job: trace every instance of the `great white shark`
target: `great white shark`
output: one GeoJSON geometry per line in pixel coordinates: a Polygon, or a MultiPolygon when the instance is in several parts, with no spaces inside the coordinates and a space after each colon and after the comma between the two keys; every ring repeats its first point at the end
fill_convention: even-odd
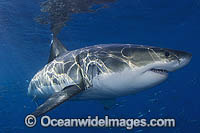
{"type": "Polygon", "coordinates": [[[35,99],[44,98],[48,99],[36,109],[32,114],[37,117],[42,115],[68,100],[79,100],[90,99],[107,100],[136,93],[145,89],[153,87],[159,84],[167,79],[169,73],[185,66],[190,62],[192,55],[186,52],[164,48],[161,48],[149,46],[128,44],[106,44],[96,45],[79,49],[68,51],[60,41],[54,36],[52,41],[49,59],[47,64],[37,73],[35,75],[30,82],[28,89],[28,95],[32,96],[35,99]]]}

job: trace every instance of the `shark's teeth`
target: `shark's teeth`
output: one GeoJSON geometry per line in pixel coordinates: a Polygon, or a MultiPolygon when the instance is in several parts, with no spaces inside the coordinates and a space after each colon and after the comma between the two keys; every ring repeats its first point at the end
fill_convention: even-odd
{"type": "Polygon", "coordinates": [[[152,68],[151,71],[158,73],[168,73],[168,71],[163,69],[158,69],[152,68]]]}

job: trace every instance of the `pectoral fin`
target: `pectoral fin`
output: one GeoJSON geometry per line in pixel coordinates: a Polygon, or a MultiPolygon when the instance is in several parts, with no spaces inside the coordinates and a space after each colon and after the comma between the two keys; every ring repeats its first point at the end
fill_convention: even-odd
{"type": "Polygon", "coordinates": [[[81,86],[77,85],[71,85],[73,86],[69,86],[65,88],[61,91],[54,94],[41,105],[37,108],[35,112],[32,113],[32,115],[36,116],[34,117],[38,117],[53,109],[58,106],[64,102],[68,100],[72,97],[78,94],[84,90],[81,86]]]}

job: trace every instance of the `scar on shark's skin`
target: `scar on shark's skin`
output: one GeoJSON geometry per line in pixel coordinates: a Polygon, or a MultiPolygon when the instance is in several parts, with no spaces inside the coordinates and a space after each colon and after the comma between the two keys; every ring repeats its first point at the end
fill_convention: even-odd
{"type": "Polygon", "coordinates": [[[53,35],[49,59],[48,63],[37,73],[35,75],[30,82],[28,89],[28,94],[33,97],[34,100],[41,98],[46,98],[48,99],[33,112],[36,117],[40,116],[68,100],[81,100],[90,99],[104,101],[105,108],[107,108],[113,104],[105,104],[108,103],[113,103],[114,99],[118,97],[134,94],[141,91],[155,86],[167,79],[169,73],[183,67],[189,63],[192,57],[189,53],[181,51],[168,49],[149,46],[129,44],[112,44],[96,45],[79,49],[68,51],[60,41],[53,35]]]}

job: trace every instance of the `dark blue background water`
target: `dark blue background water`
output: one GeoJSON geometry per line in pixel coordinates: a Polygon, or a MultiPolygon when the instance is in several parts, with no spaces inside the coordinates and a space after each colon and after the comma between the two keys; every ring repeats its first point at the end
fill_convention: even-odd
{"type": "MultiPolygon", "coordinates": [[[[193,58],[191,62],[187,67],[170,74],[169,79],[161,85],[143,92],[139,93],[134,96],[129,96],[118,99],[118,106],[108,111],[104,110],[102,105],[95,101],[81,102],[67,102],[47,114],[57,118],[83,118],[89,115],[94,116],[98,115],[103,118],[106,115],[117,118],[125,117],[126,118],[137,118],[142,114],[144,118],[176,118],[176,128],[137,128],[128,132],[163,133],[175,132],[180,133],[200,133],[200,99],[199,101],[200,89],[199,53],[200,47],[200,0],[177,0],[173,1],[163,0],[118,0],[115,4],[110,4],[110,8],[103,9],[95,13],[81,14],[74,15],[60,34],[59,37],[68,49],[72,50],[78,48],[95,44],[104,43],[132,43],[157,46],[188,51],[193,54],[193,58]]],[[[0,3],[0,132],[4,133],[23,132],[56,132],[60,131],[71,132],[78,132],[82,131],[87,132],[125,132],[125,129],[115,128],[108,129],[106,128],[43,128],[39,125],[31,129],[27,128],[24,123],[24,119],[26,115],[34,111],[36,107],[35,103],[26,94],[29,81],[36,72],[47,63],[49,52],[49,47],[51,38],[50,34],[49,26],[37,24],[33,19],[40,13],[39,1],[35,0],[30,1],[24,0],[1,0],[0,3]]]]}

